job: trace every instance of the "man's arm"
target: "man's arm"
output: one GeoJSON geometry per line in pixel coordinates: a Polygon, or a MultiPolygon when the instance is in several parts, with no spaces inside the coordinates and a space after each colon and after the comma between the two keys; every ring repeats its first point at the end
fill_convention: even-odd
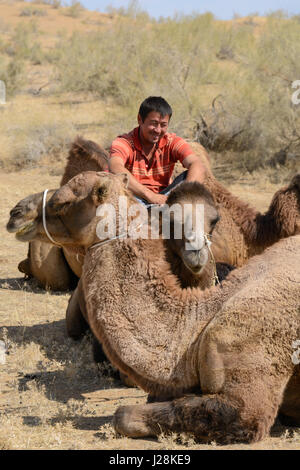
{"type": "Polygon", "coordinates": [[[198,181],[199,183],[203,183],[206,175],[206,169],[199,157],[193,154],[190,155],[184,159],[182,163],[184,167],[188,169],[186,180],[188,182],[198,181]]]}
{"type": "Polygon", "coordinates": [[[127,173],[129,176],[129,180],[128,189],[130,189],[134,195],[140,198],[144,199],[150,203],[155,204],[164,204],[166,200],[166,196],[159,194],[155,193],[137,181],[135,177],[127,170],[121,157],[114,156],[109,159],[109,168],[110,172],[115,174],[122,173],[127,173]]]}

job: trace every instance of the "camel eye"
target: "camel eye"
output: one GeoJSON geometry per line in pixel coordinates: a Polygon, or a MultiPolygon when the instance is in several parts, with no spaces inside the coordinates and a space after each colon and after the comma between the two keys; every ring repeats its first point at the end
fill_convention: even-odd
{"type": "Polygon", "coordinates": [[[216,227],[215,226],[220,219],[220,216],[216,216],[212,221],[211,223],[212,227],[216,227]]]}
{"type": "Polygon", "coordinates": [[[216,216],[211,222],[211,228],[209,233],[211,234],[213,231],[216,225],[220,219],[220,216],[216,216]]]}

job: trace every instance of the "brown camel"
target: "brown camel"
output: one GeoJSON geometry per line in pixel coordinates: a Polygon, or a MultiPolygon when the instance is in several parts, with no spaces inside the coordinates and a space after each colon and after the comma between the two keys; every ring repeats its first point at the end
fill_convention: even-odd
{"type": "MultiPolygon", "coordinates": [[[[181,228],[182,237],[175,240],[171,232],[171,238],[158,241],[164,243],[171,269],[179,278],[179,282],[190,285],[194,284],[203,289],[211,286],[214,280],[210,275],[217,276],[221,282],[233,267],[220,263],[206,266],[203,270],[203,261],[200,255],[200,250],[184,250],[186,239],[183,228],[181,228]],[[179,263],[177,258],[181,260],[179,263]]],[[[48,240],[48,236],[45,230],[42,213],[42,199],[43,193],[38,193],[22,200],[11,212],[11,216],[7,227],[10,232],[16,232],[17,240],[41,243],[48,240]],[[25,210],[30,206],[30,211],[25,210]]],[[[86,251],[86,245],[76,238],[77,222],[76,215],[68,211],[64,214],[53,211],[51,204],[48,202],[46,206],[46,225],[53,241],[63,248],[64,252],[78,256],[80,261],[84,256],[86,251]]],[[[207,232],[210,237],[219,217],[212,196],[203,186],[197,183],[185,183],[176,188],[169,197],[170,205],[181,204],[182,209],[185,203],[194,208],[199,204],[205,203],[205,209],[204,213],[206,218],[213,212],[214,216],[208,225],[207,232]]],[[[126,196],[129,205],[137,204],[135,199],[128,191],[124,192],[123,187],[118,191],[118,178],[106,173],[91,174],[85,171],[78,179],[84,182],[86,178],[100,177],[110,183],[110,190],[106,195],[106,201],[115,202],[120,195],[126,196]],[[116,183],[116,188],[112,188],[112,183],[116,183]]],[[[68,328],[70,335],[75,338],[81,335],[73,332],[68,328]]],[[[72,309],[77,295],[76,291],[71,301],[72,309]]],[[[50,190],[48,195],[49,199],[56,191],[50,190]]],[[[186,212],[185,217],[191,212],[186,212]]]]}
{"type": "MultiPolygon", "coordinates": [[[[186,240],[183,236],[180,240],[168,239],[164,241],[167,257],[173,272],[177,275],[182,286],[197,286],[203,289],[211,286],[217,277],[218,282],[221,282],[232,268],[225,263],[209,264],[202,270],[200,250],[181,251],[181,247],[185,244],[186,240]]],[[[43,241],[48,239],[42,220],[42,192],[32,196],[30,203],[27,198],[16,206],[11,212],[11,216],[8,226],[8,231],[17,232],[17,239],[24,241],[30,241],[30,247],[33,242],[46,246],[51,246],[43,241]],[[30,207],[28,214],[20,209],[23,203],[25,208],[30,207]],[[34,214],[34,225],[31,218],[34,214]],[[36,210],[32,211],[34,205],[36,210]]],[[[47,225],[53,239],[61,245],[63,253],[67,253],[70,259],[79,258],[80,262],[84,257],[86,248],[77,241],[70,244],[69,233],[76,233],[76,226],[70,230],[70,224],[77,223],[70,211],[66,215],[60,214],[58,218],[47,204],[47,225]],[[64,229],[64,238],[61,237],[62,229],[62,223],[66,222],[64,229]],[[65,220],[65,215],[71,220],[65,220]]],[[[194,207],[198,204],[205,202],[205,214],[214,211],[214,216],[207,231],[210,235],[219,219],[216,209],[212,209],[215,205],[211,195],[203,186],[195,183],[184,183],[174,190],[169,198],[171,202],[170,205],[177,204],[190,204],[194,207]]],[[[86,331],[88,324],[85,320],[85,309],[84,300],[81,290],[81,282],[72,294],[67,311],[66,320],[68,335],[75,339],[79,339],[86,331]]],[[[93,349],[96,362],[101,362],[106,359],[98,341],[94,341],[93,349]]],[[[119,194],[115,189],[105,198],[108,202],[110,197],[114,202],[117,195],[126,195],[130,204],[136,204],[136,201],[129,192],[119,194]]],[[[116,182],[116,190],[118,179],[102,174],[110,181],[116,182]]],[[[55,192],[51,189],[49,197],[55,192]]]]}
{"type": "MultiPolygon", "coordinates": [[[[215,440],[222,443],[256,441],[265,437],[279,412],[300,424],[300,366],[292,362],[292,343],[300,337],[300,268],[299,264],[300,236],[290,237],[275,244],[260,255],[254,257],[244,266],[230,273],[222,285],[205,290],[197,289],[181,289],[166,260],[164,245],[156,240],[143,240],[117,239],[109,243],[99,245],[95,230],[99,219],[95,215],[96,207],[104,202],[106,195],[113,199],[111,192],[123,192],[120,175],[117,185],[111,175],[87,173],[76,177],[53,194],[47,205],[50,227],[52,216],[62,218],[69,225],[57,227],[54,235],[62,242],[85,247],[87,252],[80,284],[84,297],[86,319],[113,364],[147,392],[167,401],[151,404],[122,407],[116,411],[114,422],[117,432],[131,437],[154,436],[162,432],[188,432],[200,440],[215,440]],[[70,223],[75,213],[77,218],[76,232],[70,223]]],[[[216,215],[215,207],[207,211],[206,228],[208,232],[216,215]]],[[[33,232],[39,230],[36,224],[28,230],[33,232]]],[[[204,239],[202,250],[208,251],[204,239]]]]}
{"type": "MultiPolygon", "coordinates": [[[[36,240],[29,242],[28,254],[27,258],[19,263],[18,267],[19,271],[30,277],[34,277],[42,287],[63,291],[71,289],[75,287],[82,272],[83,257],[77,256],[72,252],[63,249],[59,246],[54,246],[46,242],[36,240]]],[[[60,184],[62,186],[77,174],[83,171],[108,171],[108,153],[95,142],[84,139],[81,137],[77,137],[71,146],[67,160],[66,166],[60,184]]]]}
{"type": "MultiPolygon", "coordinates": [[[[205,184],[212,194],[215,201],[218,205],[221,218],[214,232],[214,254],[218,263],[224,263],[225,274],[227,270],[226,265],[240,266],[251,256],[258,253],[279,239],[294,234],[299,230],[300,194],[300,177],[294,178],[291,184],[277,192],[274,196],[268,211],[263,215],[251,208],[234,196],[219,183],[213,176],[211,172],[209,161],[205,160],[204,163],[207,173],[205,184]]],[[[30,245],[29,258],[19,263],[19,269],[27,275],[36,277],[41,285],[60,290],[65,290],[67,285],[70,289],[75,280],[72,271],[77,277],[81,277],[83,257],[64,248],[62,253],[60,247],[53,247],[32,241],[30,245]],[[60,262],[55,270],[56,260],[59,256],[60,262]],[[50,262],[53,269],[47,269],[50,262]],[[59,266],[66,264],[61,270],[59,266]],[[52,253],[54,260],[51,264],[52,253]]],[[[93,142],[78,137],[71,148],[61,184],[64,184],[84,169],[101,171],[107,169],[107,153],[93,142]]],[[[198,285],[197,276],[186,270],[177,254],[175,244],[168,252],[183,287],[198,285]]],[[[17,207],[25,214],[28,210],[21,201],[17,207]]],[[[196,155],[198,144],[192,143],[193,148],[196,155]]]]}

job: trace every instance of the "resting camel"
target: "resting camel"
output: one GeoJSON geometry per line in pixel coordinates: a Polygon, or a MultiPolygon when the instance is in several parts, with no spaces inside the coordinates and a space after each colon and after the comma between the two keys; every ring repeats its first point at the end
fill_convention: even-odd
{"type": "MultiPolygon", "coordinates": [[[[211,264],[203,270],[199,266],[199,252],[189,251],[184,258],[185,251],[181,251],[185,243],[185,238],[176,240],[172,237],[164,241],[167,257],[173,273],[177,276],[182,287],[197,286],[203,289],[210,286],[216,281],[221,282],[230,271],[232,267],[224,263],[211,264]],[[209,276],[206,270],[209,266],[209,276]]],[[[8,226],[8,230],[17,233],[18,240],[25,241],[30,241],[30,248],[33,243],[48,246],[48,236],[43,225],[42,204],[42,192],[24,199],[11,212],[11,216],[8,226]],[[33,228],[31,219],[34,214],[35,220],[35,231],[29,230],[33,228]],[[25,218],[23,208],[30,207],[30,213],[25,212],[25,218]],[[35,204],[35,213],[32,209],[35,204]]],[[[81,290],[80,282],[69,300],[66,318],[67,334],[74,339],[80,339],[89,326],[82,314],[85,310],[84,299],[81,290]]],[[[196,204],[206,203],[206,208],[214,207],[213,198],[203,186],[184,183],[173,191],[167,200],[170,206],[177,204],[191,204],[194,208],[196,204]]],[[[53,217],[53,213],[47,204],[46,209],[48,230],[53,243],[59,242],[62,252],[79,259],[79,261],[83,260],[86,248],[73,240],[71,244],[69,239],[61,239],[61,222],[66,219],[62,215],[53,217]]],[[[76,219],[68,212],[65,231],[66,234],[75,233],[77,223],[76,219]],[[70,229],[70,223],[75,225],[70,229]]],[[[98,341],[94,341],[93,346],[94,358],[98,363],[106,359],[98,341]]],[[[210,236],[219,218],[218,212],[214,209],[214,217],[208,230],[210,236]]],[[[127,190],[123,195],[127,197],[129,202],[136,204],[136,201],[127,190]]],[[[110,195],[105,199],[115,201],[117,193],[112,189],[110,195]]],[[[116,178],[112,178],[116,185],[118,180],[116,178]]],[[[49,197],[55,192],[50,191],[49,197]]]]}
{"type": "MultiPolygon", "coordinates": [[[[119,408],[113,418],[117,432],[130,437],[155,436],[162,432],[185,432],[193,434],[197,440],[222,442],[250,442],[264,439],[279,412],[300,424],[300,366],[292,362],[292,343],[300,337],[300,267],[299,263],[300,235],[284,239],[248,261],[246,265],[231,272],[222,285],[206,289],[181,289],[166,258],[164,244],[156,240],[117,239],[102,245],[96,235],[96,207],[104,202],[106,197],[126,193],[120,177],[89,172],[77,176],[53,194],[47,205],[47,214],[51,228],[51,218],[60,218],[61,226],[56,228],[55,238],[62,243],[85,246],[86,253],[80,285],[84,297],[86,318],[94,334],[102,344],[105,352],[113,364],[147,392],[163,401],[119,408]],[[77,230],[72,229],[70,221],[77,214],[77,230]]],[[[216,216],[216,208],[205,200],[205,230],[209,231],[216,216]]],[[[203,236],[201,253],[205,268],[209,263],[211,255],[203,236]]],[[[33,220],[26,237],[38,230],[38,223],[33,220]]]]}
{"type": "MultiPolygon", "coordinates": [[[[82,271],[83,258],[77,256],[58,246],[44,242],[35,240],[29,243],[27,258],[19,263],[18,269],[27,276],[36,278],[41,287],[64,291],[75,288],[82,271]]],[[[108,155],[106,151],[94,142],[79,137],[78,136],[71,146],[67,160],[67,163],[60,184],[61,186],[71,179],[77,174],[83,171],[108,171],[108,155]]],[[[28,205],[27,210],[29,211],[37,209],[33,205],[37,204],[36,198],[34,201],[27,199],[28,205]]]]}
{"type": "MultiPolygon", "coordinates": [[[[209,162],[205,159],[204,164],[207,172],[205,186],[211,193],[215,202],[219,207],[220,219],[214,232],[215,243],[213,244],[215,257],[218,262],[240,267],[252,256],[261,252],[266,248],[280,239],[297,233],[299,225],[300,191],[300,177],[293,179],[292,183],[278,191],[274,196],[269,208],[265,214],[261,214],[234,196],[219,183],[212,175],[209,162]]],[[[83,256],[78,256],[64,248],[56,247],[46,242],[34,241],[30,243],[28,258],[19,264],[19,269],[29,276],[34,276],[42,286],[47,286],[54,290],[65,290],[74,286],[74,279],[81,276],[83,260],[83,256]]],[[[107,170],[107,153],[99,146],[93,142],[78,137],[72,145],[61,184],[65,184],[74,176],[84,170],[100,171],[107,170]]],[[[182,287],[197,286],[198,279],[183,269],[180,276],[182,287]]],[[[16,206],[15,211],[21,211],[20,215],[25,216],[32,204],[38,204],[36,199],[34,203],[31,199],[25,198],[28,208],[23,201],[16,206]]],[[[180,266],[181,260],[178,258],[175,245],[169,254],[175,265],[180,266]]],[[[193,142],[192,147],[197,155],[197,144],[193,142]]]]}

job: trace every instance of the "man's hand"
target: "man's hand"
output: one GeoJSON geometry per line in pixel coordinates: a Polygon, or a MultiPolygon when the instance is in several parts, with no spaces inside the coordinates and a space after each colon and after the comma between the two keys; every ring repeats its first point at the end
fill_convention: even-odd
{"type": "Polygon", "coordinates": [[[126,169],[123,162],[121,158],[117,157],[114,157],[109,160],[109,166],[111,173],[117,174],[120,173],[127,173],[129,177],[128,189],[131,190],[134,195],[147,201],[151,204],[157,204],[161,205],[166,203],[167,196],[160,194],[155,193],[151,190],[146,187],[136,180],[134,176],[126,169]]]}
{"type": "Polygon", "coordinates": [[[149,203],[153,204],[157,204],[161,205],[166,203],[167,197],[168,196],[161,194],[153,193],[150,195],[152,196],[147,198],[149,203]]]}

